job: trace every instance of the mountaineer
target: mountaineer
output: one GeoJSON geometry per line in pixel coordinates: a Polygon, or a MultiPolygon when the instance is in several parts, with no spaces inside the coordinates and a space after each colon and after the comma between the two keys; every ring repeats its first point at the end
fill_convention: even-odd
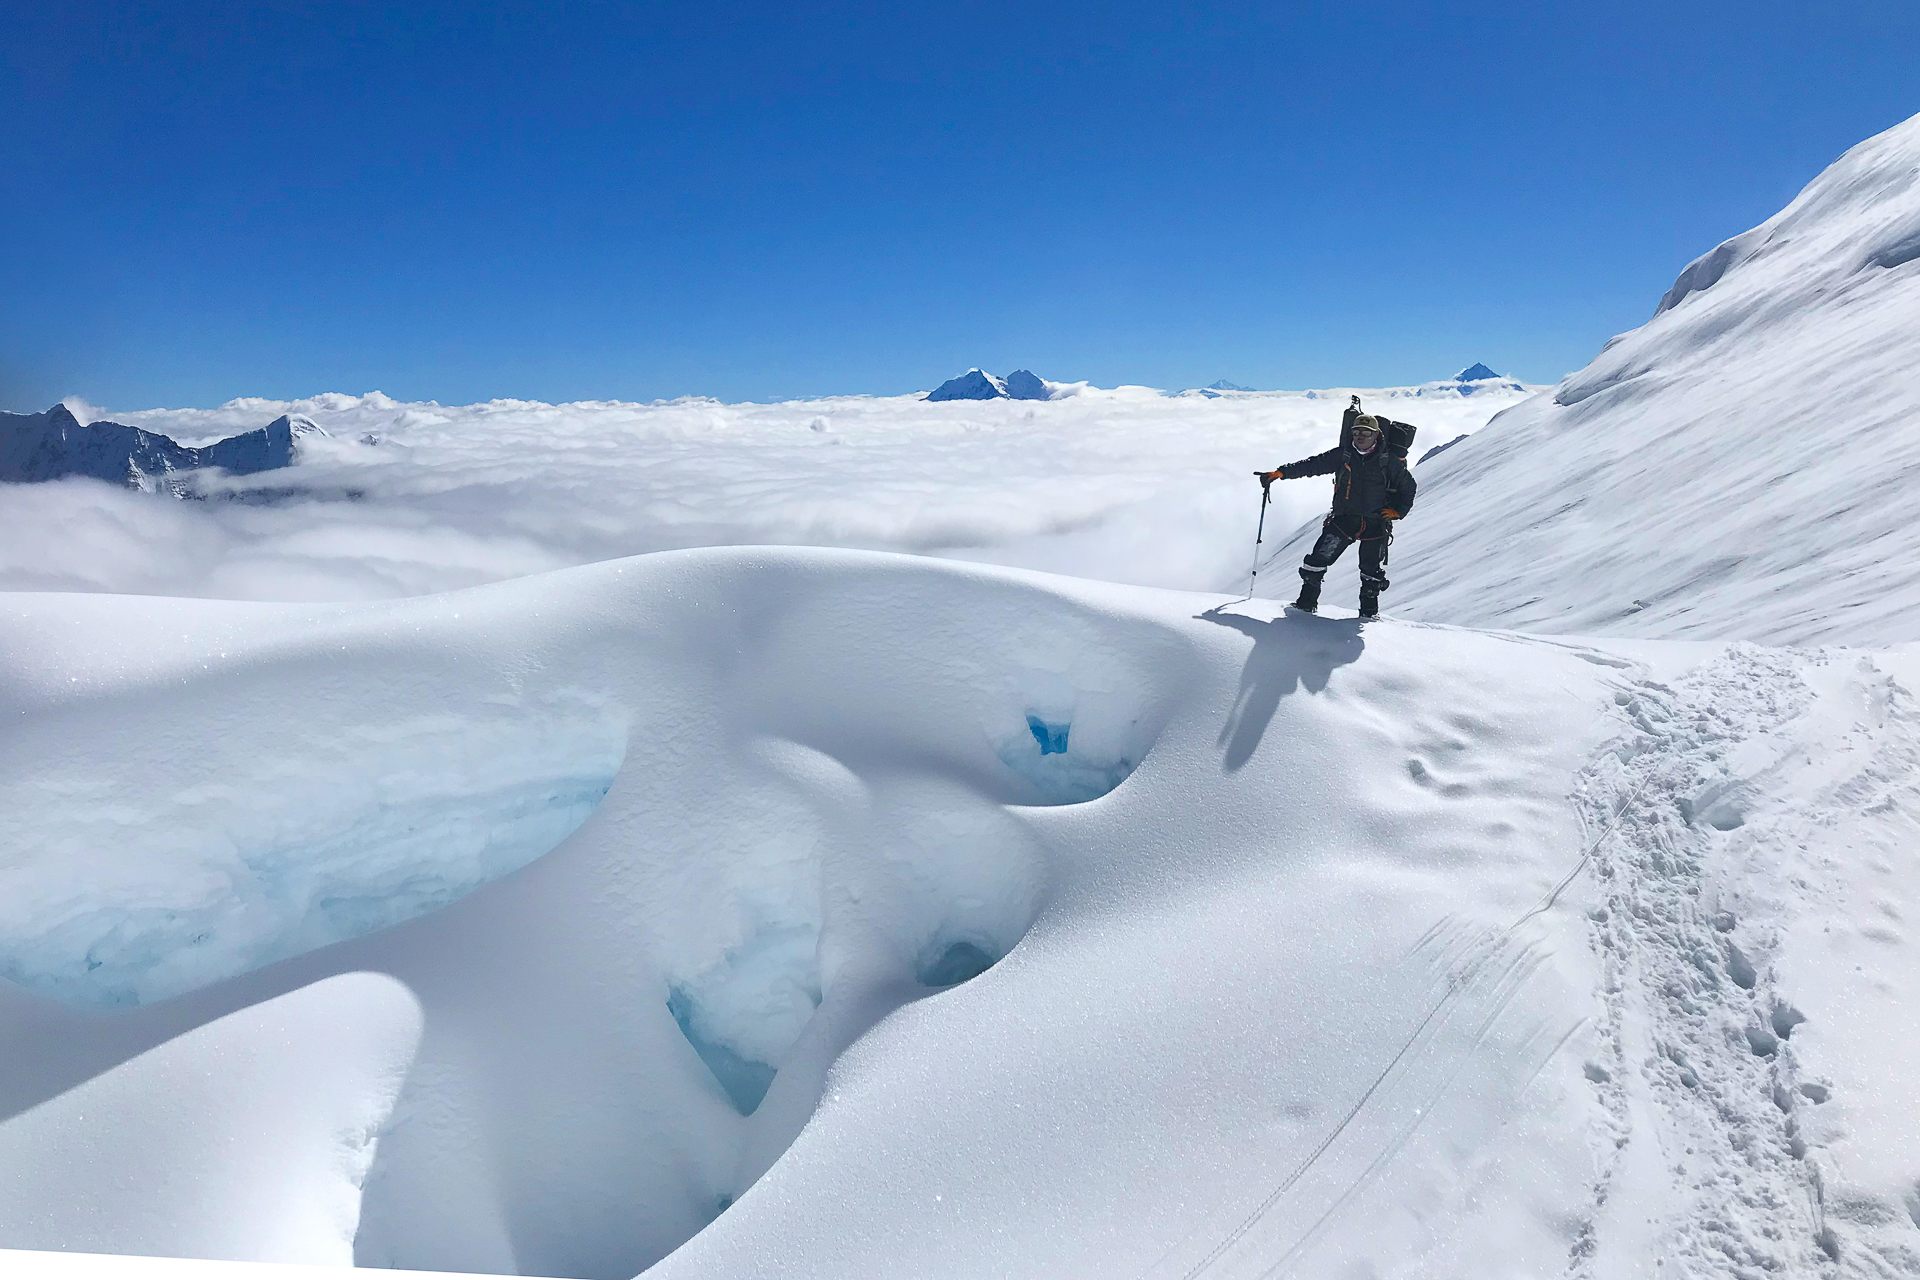
{"type": "Polygon", "coordinates": [[[1395,522],[1409,513],[1417,488],[1405,461],[1416,429],[1361,412],[1357,395],[1345,414],[1340,445],[1323,453],[1267,472],[1255,472],[1265,490],[1273,481],[1331,474],[1335,477],[1332,506],[1317,540],[1300,567],[1302,586],[1294,607],[1308,613],[1316,612],[1325,573],[1353,542],[1360,542],[1360,618],[1377,617],[1379,595],[1390,586],[1385,571],[1395,522]]]}

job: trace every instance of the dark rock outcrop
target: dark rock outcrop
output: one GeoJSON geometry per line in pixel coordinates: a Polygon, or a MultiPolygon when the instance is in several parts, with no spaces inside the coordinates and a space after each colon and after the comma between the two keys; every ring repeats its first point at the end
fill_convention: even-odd
{"type": "Polygon", "coordinates": [[[293,441],[297,436],[324,432],[308,419],[284,415],[263,427],[198,448],[184,446],[163,435],[111,421],[100,421],[83,426],[63,404],[39,414],[0,413],[0,482],[26,483],[85,476],[138,488],[175,473],[217,467],[231,474],[244,475],[287,467],[294,461],[293,441]]]}

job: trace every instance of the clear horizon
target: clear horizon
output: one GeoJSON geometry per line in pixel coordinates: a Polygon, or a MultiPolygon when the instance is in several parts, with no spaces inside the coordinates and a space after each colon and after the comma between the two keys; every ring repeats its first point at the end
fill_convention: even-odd
{"type": "Polygon", "coordinates": [[[1582,367],[1610,335],[1639,326],[1686,262],[1774,213],[1839,154],[1920,108],[1920,12],[1888,2],[1817,14],[1792,5],[1630,5],[1600,13],[1493,4],[1281,13],[1251,3],[1082,11],[971,4],[938,16],[900,5],[569,8],[403,3],[377,6],[258,5],[228,16],[81,4],[14,14],[0,105],[21,127],[0,136],[0,161],[18,193],[0,215],[11,253],[0,320],[0,408],[34,413],[65,397],[124,408],[380,390],[402,401],[659,400],[694,394],[747,403],[928,389],[972,366],[1106,385],[1388,386],[1440,379],[1477,360],[1534,384],[1582,367]]]}

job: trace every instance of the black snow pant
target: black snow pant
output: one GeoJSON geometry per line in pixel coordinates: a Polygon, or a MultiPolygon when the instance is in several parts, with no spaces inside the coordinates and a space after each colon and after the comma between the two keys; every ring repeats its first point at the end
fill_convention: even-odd
{"type": "Polygon", "coordinates": [[[1303,561],[1299,571],[1303,581],[1301,601],[1309,605],[1316,604],[1326,572],[1354,542],[1359,541],[1362,596],[1376,596],[1390,585],[1385,575],[1392,534],[1391,522],[1382,517],[1335,513],[1328,515],[1318,539],[1303,561]]]}

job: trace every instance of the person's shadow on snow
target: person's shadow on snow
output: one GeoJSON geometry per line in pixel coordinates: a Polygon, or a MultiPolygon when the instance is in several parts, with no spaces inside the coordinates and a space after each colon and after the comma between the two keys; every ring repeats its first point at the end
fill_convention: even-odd
{"type": "Polygon", "coordinates": [[[1315,694],[1325,688],[1334,669],[1357,660],[1364,647],[1361,620],[1318,618],[1289,610],[1270,622],[1228,612],[1227,604],[1200,613],[1197,618],[1242,632],[1255,642],[1244,664],[1235,703],[1217,741],[1225,749],[1224,770],[1230,774],[1243,766],[1257,749],[1282,697],[1302,687],[1315,694]]]}

